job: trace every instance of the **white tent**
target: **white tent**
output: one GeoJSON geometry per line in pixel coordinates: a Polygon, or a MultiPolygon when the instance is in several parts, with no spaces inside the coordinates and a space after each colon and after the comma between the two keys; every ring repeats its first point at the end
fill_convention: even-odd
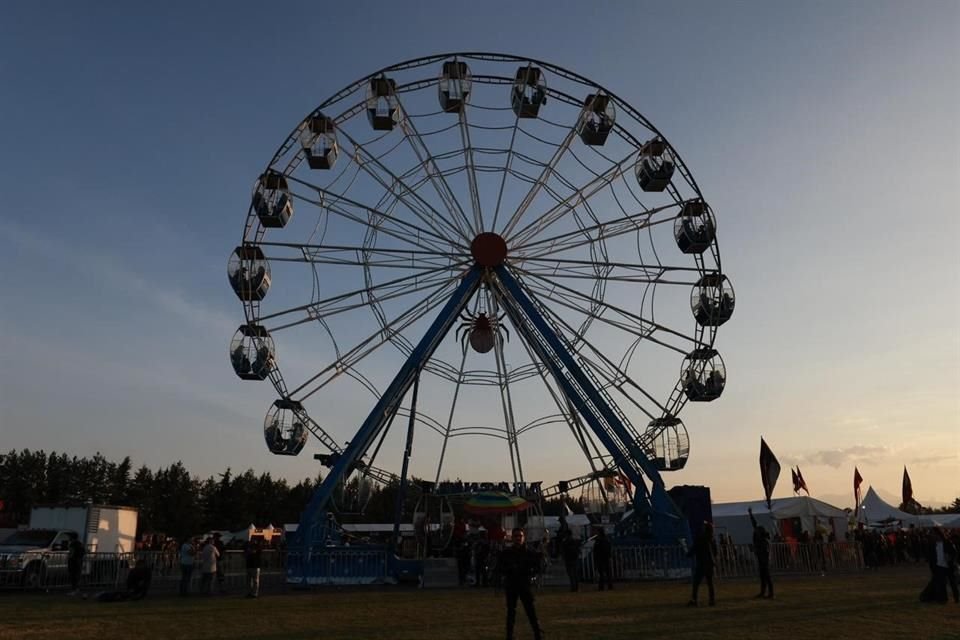
{"type": "Polygon", "coordinates": [[[914,515],[900,510],[884,501],[870,486],[861,503],[859,520],[873,525],[880,524],[886,524],[906,527],[912,524],[918,527],[945,526],[952,528],[960,526],[960,514],[914,515]]]}
{"type": "Polygon", "coordinates": [[[847,528],[848,516],[846,512],[827,503],[806,496],[774,499],[769,510],[765,500],[729,503],[717,503],[712,505],[713,521],[717,532],[730,535],[735,544],[746,544],[752,542],[752,527],[747,508],[751,508],[758,523],[767,528],[772,534],[780,530],[779,521],[799,518],[803,530],[813,534],[820,524],[842,541],[847,528]]]}
{"type": "Polygon", "coordinates": [[[950,529],[960,529],[960,513],[945,513],[943,514],[936,514],[925,516],[934,522],[937,526],[941,526],[950,529]]]}

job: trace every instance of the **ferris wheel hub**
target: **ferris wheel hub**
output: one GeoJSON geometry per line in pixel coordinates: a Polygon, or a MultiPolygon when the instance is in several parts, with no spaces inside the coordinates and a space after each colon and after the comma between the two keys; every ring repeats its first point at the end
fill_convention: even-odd
{"type": "Polygon", "coordinates": [[[493,268],[501,265],[504,261],[507,255],[507,246],[505,240],[498,234],[491,232],[483,232],[476,236],[471,244],[471,253],[477,264],[483,267],[493,268]]]}

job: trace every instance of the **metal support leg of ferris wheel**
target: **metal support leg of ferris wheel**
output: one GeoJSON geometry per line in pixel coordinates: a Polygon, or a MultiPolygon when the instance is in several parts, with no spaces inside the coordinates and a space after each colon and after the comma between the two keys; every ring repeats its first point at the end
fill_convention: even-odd
{"type": "MultiPolygon", "coordinates": [[[[307,556],[313,547],[323,547],[332,533],[329,529],[328,507],[337,484],[359,465],[363,456],[397,411],[402,400],[417,378],[419,372],[458,318],[479,285],[483,269],[475,265],[463,277],[462,281],[419,342],[351,441],[337,457],[330,471],[319,486],[302,514],[294,546],[307,556]]],[[[301,567],[306,571],[308,563],[304,562],[301,567]]]]}
{"type": "Polygon", "coordinates": [[[504,265],[495,268],[498,279],[506,294],[501,301],[518,331],[537,352],[567,398],[582,416],[636,488],[634,496],[634,516],[649,520],[649,527],[641,527],[659,544],[675,544],[680,538],[689,539],[688,525],[667,493],[661,475],[631,435],[608,400],[575,359],[572,352],[526,293],[520,283],[504,265]],[[648,491],[644,476],[650,481],[651,485],[648,491]]]}

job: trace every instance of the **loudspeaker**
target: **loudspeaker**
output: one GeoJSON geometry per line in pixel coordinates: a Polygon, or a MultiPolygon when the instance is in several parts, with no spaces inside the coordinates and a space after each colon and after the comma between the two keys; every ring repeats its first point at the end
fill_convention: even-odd
{"type": "Polygon", "coordinates": [[[682,485],[669,488],[668,493],[687,520],[694,539],[698,535],[705,521],[712,522],[712,507],[709,487],[701,486],[682,485]]]}

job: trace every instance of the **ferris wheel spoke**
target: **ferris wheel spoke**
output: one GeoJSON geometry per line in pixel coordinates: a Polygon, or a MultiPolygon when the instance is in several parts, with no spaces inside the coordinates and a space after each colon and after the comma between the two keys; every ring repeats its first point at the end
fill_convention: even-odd
{"type": "Polygon", "coordinates": [[[272,262],[279,261],[348,266],[363,266],[393,268],[403,268],[413,270],[429,270],[454,266],[452,261],[462,259],[461,255],[448,252],[405,249],[391,249],[357,246],[269,242],[263,241],[257,244],[263,249],[271,248],[291,250],[291,256],[264,252],[267,260],[272,262]]]}
{"type": "MultiPolygon", "coordinates": [[[[401,114],[400,125],[411,148],[418,160],[420,166],[427,176],[431,184],[443,203],[452,219],[458,220],[457,226],[468,241],[472,239],[481,229],[474,228],[455,195],[449,184],[437,165],[434,157],[430,152],[424,139],[420,134],[412,118],[408,117],[405,108],[398,95],[397,103],[401,114]]],[[[464,153],[468,152],[465,146],[464,153]]]]}
{"type": "MultiPolygon", "coordinates": [[[[549,369],[547,362],[550,356],[545,353],[539,343],[529,341],[523,331],[518,331],[519,338],[528,356],[533,363],[538,363],[536,369],[540,378],[564,419],[572,434],[588,461],[593,471],[597,472],[596,463],[597,459],[605,467],[605,457],[582,422],[570,399],[554,385],[558,384],[546,375],[549,369]],[[594,452],[591,452],[589,444],[593,446],[594,452]]],[[[494,296],[502,303],[501,297],[507,293],[494,289],[494,296]]],[[[509,310],[510,306],[504,306],[509,310]]]]}
{"type": "Polygon", "coordinates": [[[670,279],[665,277],[669,270],[664,268],[638,273],[618,273],[616,269],[611,267],[597,269],[592,267],[563,267],[556,266],[552,268],[518,268],[523,273],[548,278],[559,278],[576,280],[593,281],[600,277],[609,282],[620,282],[640,284],[654,284],[692,287],[698,281],[699,277],[695,271],[689,274],[697,276],[688,280],[670,279]]]}
{"type": "Polygon", "coordinates": [[[468,242],[473,238],[458,225],[452,222],[421,197],[402,178],[391,171],[376,155],[366,151],[363,145],[345,133],[344,137],[351,143],[354,151],[344,151],[362,170],[402,204],[427,227],[438,231],[443,229],[452,235],[444,238],[446,242],[456,245],[463,241],[468,242]]]}
{"type": "Polygon", "coordinates": [[[422,250],[447,251],[453,246],[461,246],[431,229],[427,229],[398,218],[383,210],[365,205],[340,194],[337,194],[298,178],[291,177],[290,180],[316,191],[320,199],[314,199],[302,194],[294,193],[295,198],[365,227],[375,232],[382,232],[396,239],[422,250]],[[391,223],[394,227],[385,227],[384,221],[391,223]]]}
{"type": "Polygon", "coordinates": [[[512,129],[511,138],[507,152],[507,156],[501,177],[493,219],[491,226],[491,230],[496,230],[506,183],[507,175],[511,174],[511,170],[514,153],[514,147],[519,127],[520,120],[519,116],[514,118],[514,124],[512,129]]]}
{"type": "Polygon", "coordinates": [[[465,104],[459,111],[458,115],[464,158],[467,169],[468,186],[470,193],[471,206],[474,220],[474,228],[477,234],[484,232],[484,228],[477,177],[477,170],[475,165],[473,148],[470,135],[470,129],[467,119],[467,109],[465,104]]]}
{"type": "MultiPolygon", "coordinates": [[[[617,388],[628,400],[649,417],[653,420],[655,412],[651,412],[623,391],[621,387],[627,383],[640,392],[658,407],[660,413],[665,411],[664,407],[651,395],[638,385],[597,347],[584,336],[579,334],[578,342],[584,346],[588,353],[593,353],[604,365],[600,366],[585,353],[583,348],[578,350],[576,357],[580,364],[588,374],[595,378],[603,378],[603,382],[596,380],[602,386],[601,391],[611,387],[617,388]]],[[[568,323],[549,305],[542,305],[542,312],[558,327],[565,331],[569,335],[577,335],[577,330],[568,323]]],[[[638,440],[641,434],[625,419],[624,425],[638,440]]]]}
{"type": "Polygon", "coordinates": [[[672,221],[675,216],[666,214],[670,213],[676,208],[675,203],[645,211],[627,215],[623,217],[561,234],[512,247],[511,251],[521,259],[544,257],[560,252],[574,249],[596,242],[601,238],[605,241],[620,236],[672,221]],[[653,218],[659,215],[663,215],[658,219],[653,218]]]}
{"type": "Polygon", "coordinates": [[[595,319],[630,332],[640,337],[685,355],[688,351],[652,337],[654,333],[664,333],[696,345],[700,344],[696,337],[689,336],[652,320],[644,318],[625,309],[548,279],[536,274],[531,274],[512,266],[512,270],[530,278],[534,282],[539,281],[539,284],[527,283],[531,287],[538,291],[540,296],[545,297],[549,300],[585,315],[591,315],[595,319]],[[616,314],[623,319],[618,321],[606,317],[603,310],[616,314]],[[571,298],[589,304],[591,308],[586,310],[581,306],[571,302],[571,298]],[[558,290],[569,295],[565,296],[557,294],[558,290]],[[627,324],[626,321],[631,321],[633,325],[627,324]],[[596,313],[593,309],[602,310],[596,313]]]}
{"type": "Polygon", "coordinates": [[[303,393],[297,399],[302,402],[320,390],[336,378],[347,368],[351,368],[381,347],[421,318],[425,316],[432,310],[448,301],[449,295],[459,283],[457,279],[439,287],[431,294],[410,307],[369,336],[365,338],[337,359],[291,392],[291,396],[303,393]]]}
{"type": "Polygon", "coordinates": [[[562,142],[557,146],[552,157],[544,167],[539,176],[522,200],[517,208],[508,220],[501,234],[505,237],[509,237],[524,214],[536,198],[543,186],[547,183],[576,136],[576,127],[571,127],[562,142]]]}
{"type": "Polygon", "coordinates": [[[610,167],[603,173],[595,177],[572,194],[513,234],[511,239],[514,244],[521,245],[531,240],[562,218],[570,210],[581,202],[585,202],[602,191],[620,177],[632,166],[632,160],[635,153],[631,152],[618,163],[610,167]]]}
{"type": "MultiPolygon", "coordinates": [[[[312,320],[318,320],[339,313],[368,305],[371,294],[378,294],[374,299],[391,299],[450,283],[460,277],[459,272],[449,274],[450,267],[439,267],[430,270],[411,274],[372,285],[368,285],[312,302],[261,316],[257,319],[261,322],[283,317],[293,313],[306,312],[308,317],[292,324],[299,324],[312,320]],[[358,296],[361,301],[340,306],[333,306],[339,303],[344,303],[358,296]]],[[[467,260],[452,266],[467,266],[467,260]]],[[[285,325],[274,329],[286,328],[294,325],[285,325]]]]}
{"type": "Polygon", "coordinates": [[[591,275],[595,277],[610,277],[638,275],[645,277],[654,278],[670,273],[695,275],[699,278],[702,270],[697,267],[691,267],[656,264],[633,263],[620,261],[600,261],[546,257],[527,257],[523,258],[523,263],[534,263],[534,267],[523,267],[529,271],[534,272],[538,270],[545,271],[551,266],[561,278],[565,273],[569,275],[591,275]]]}
{"type": "Polygon", "coordinates": [[[345,303],[318,311],[312,308],[306,309],[303,317],[286,323],[268,327],[268,331],[276,332],[312,322],[325,322],[329,317],[375,305],[379,308],[382,303],[416,293],[420,293],[441,285],[443,281],[437,281],[425,283],[413,288],[407,287],[390,294],[380,296],[376,298],[371,298],[368,292],[364,291],[361,295],[367,296],[359,302],[345,303]]]}
{"type": "MultiPolygon", "coordinates": [[[[520,455],[517,429],[515,419],[507,372],[507,367],[503,349],[503,339],[499,336],[495,336],[494,340],[495,358],[498,378],[500,381],[499,388],[504,419],[507,435],[509,455],[513,474],[514,482],[523,482],[524,477],[520,455]]],[[[492,311],[495,318],[498,313],[498,307],[494,303],[492,311]]]]}
{"type": "Polygon", "coordinates": [[[446,426],[442,433],[443,437],[443,441],[439,457],[434,483],[438,485],[448,443],[453,427],[453,421],[460,391],[462,386],[467,353],[467,349],[464,349],[460,364],[450,409],[446,426]]]}

